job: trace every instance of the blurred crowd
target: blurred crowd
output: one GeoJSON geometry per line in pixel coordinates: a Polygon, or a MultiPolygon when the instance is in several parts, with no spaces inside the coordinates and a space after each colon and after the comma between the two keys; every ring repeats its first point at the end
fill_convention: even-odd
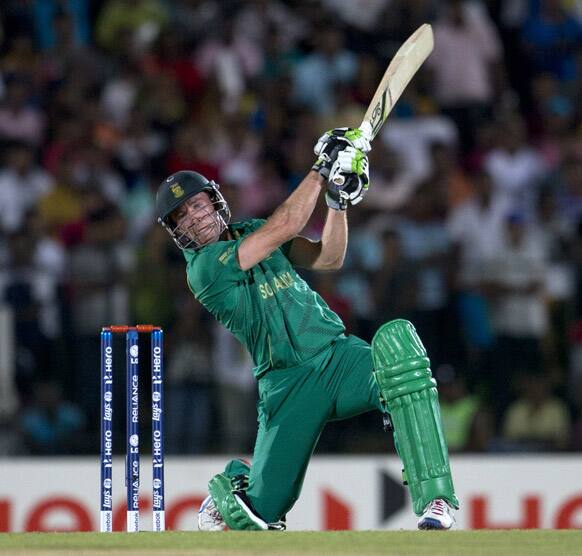
{"type": "MultiPolygon", "coordinates": [[[[314,140],[327,128],[358,125],[389,60],[400,45],[422,22],[433,24],[436,49],[406,91],[375,142],[371,156],[371,188],[365,201],[348,212],[351,232],[346,264],[339,273],[303,274],[354,333],[369,341],[379,324],[398,317],[411,319],[427,347],[439,385],[443,418],[451,451],[582,451],[582,99],[582,3],[578,0],[166,0],[3,0],[0,15],[0,351],[0,455],[97,453],[99,420],[99,330],[110,323],[155,323],[166,329],[167,452],[176,454],[249,453],[254,441],[256,393],[249,356],[230,334],[217,325],[187,290],[183,257],[154,219],[153,198],[162,178],[180,169],[193,169],[218,182],[235,218],[266,217],[295,188],[312,165],[314,140]]],[[[330,426],[321,438],[320,452],[385,452],[390,441],[376,413],[330,426]]],[[[305,233],[315,238],[322,230],[326,203],[318,207],[305,233]]],[[[119,434],[123,435],[123,359],[118,366],[119,434]]],[[[147,374],[144,370],[143,415],[147,415],[147,374]]]]}

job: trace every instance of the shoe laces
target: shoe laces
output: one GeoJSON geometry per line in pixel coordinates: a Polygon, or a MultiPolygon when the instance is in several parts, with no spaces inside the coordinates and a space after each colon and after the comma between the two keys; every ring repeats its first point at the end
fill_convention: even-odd
{"type": "Polygon", "coordinates": [[[223,521],[222,517],[213,501],[207,505],[206,510],[207,514],[215,521],[223,521]]]}
{"type": "Polygon", "coordinates": [[[432,513],[436,514],[441,516],[448,512],[446,503],[441,499],[435,499],[432,503],[430,509],[432,513]]]}

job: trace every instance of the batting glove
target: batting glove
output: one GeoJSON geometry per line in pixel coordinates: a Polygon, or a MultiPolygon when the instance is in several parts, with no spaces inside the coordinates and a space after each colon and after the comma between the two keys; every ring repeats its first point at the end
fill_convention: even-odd
{"type": "Polygon", "coordinates": [[[371,152],[371,144],[360,128],[354,128],[342,127],[326,131],[318,140],[314,149],[315,154],[319,155],[323,148],[326,142],[333,138],[337,138],[343,140],[352,146],[366,153],[371,152]]]}
{"type": "Polygon", "coordinates": [[[346,127],[342,127],[327,131],[319,138],[314,148],[314,152],[318,157],[312,169],[318,171],[324,178],[328,179],[331,168],[336,159],[337,153],[347,144],[366,153],[371,150],[371,146],[370,142],[363,134],[359,128],[354,129],[346,127]]]}
{"type": "Polygon", "coordinates": [[[329,207],[335,210],[345,210],[348,205],[356,205],[362,200],[369,187],[369,162],[366,154],[360,150],[353,147],[347,147],[339,152],[337,158],[330,171],[326,194],[326,201],[329,207]]]}

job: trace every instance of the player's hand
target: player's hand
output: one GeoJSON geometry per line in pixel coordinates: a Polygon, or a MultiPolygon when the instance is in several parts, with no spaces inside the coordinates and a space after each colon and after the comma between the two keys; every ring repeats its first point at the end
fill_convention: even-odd
{"type": "Polygon", "coordinates": [[[371,145],[369,140],[364,137],[360,129],[353,129],[345,127],[330,130],[323,134],[318,140],[314,148],[314,152],[318,157],[312,169],[316,171],[325,178],[328,179],[331,168],[336,159],[338,152],[347,145],[349,145],[366,153],[371,150],[371,145]]]}
{"type": "Polygon", "coordinates": [[[334,138],[346,141],[352,146],[366,153],[371,152],[371,143],[364,135],[361,129],[355,128],[342,127],[326,131],[318,140],[315,146],[314,151],[316,155],[319,155],[323,148],[326,142],[334,138]]]}
{"type": "Polygon", "coordinates": [[[327,180],[329,177],[331,169],[337,158],[339,152],[349,144],[342,138],[330,136],[327,141],[321,144],[321,137],[314,149],[314,151],[318,157],[311,169],[316,171],[327,180]]]}
{"type": "Polygon", "coordinates": [[[362,200],[369,187],[369,162],[366,154],[360,150],[350,146],[342,150],[338,153],[337,158],[330,171],[326,194],[326,201],[329,207],[335,210],[345,210],[348,205],[356,205],[362,200]]]}

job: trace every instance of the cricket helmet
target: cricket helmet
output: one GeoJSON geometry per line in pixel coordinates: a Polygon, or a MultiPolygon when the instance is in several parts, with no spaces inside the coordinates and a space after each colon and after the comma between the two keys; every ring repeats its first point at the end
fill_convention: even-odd
{"type": "Polygon", "coordinates": [[[214,220],[221,233],[225,230],[230,220],[230,211],[227,203],[219,191],[219,185],[213,181],[194,171],[185,170],[174,173],[161,183],[156,194],[156,208],[157,220],[168,232],[180,249],[196,249],[206,244],[197,241],[194,232],[190,229],[185,229],[177,225],[170,216],[184,202],[198,193],[207,191],[215,211],[214,220]]]}

